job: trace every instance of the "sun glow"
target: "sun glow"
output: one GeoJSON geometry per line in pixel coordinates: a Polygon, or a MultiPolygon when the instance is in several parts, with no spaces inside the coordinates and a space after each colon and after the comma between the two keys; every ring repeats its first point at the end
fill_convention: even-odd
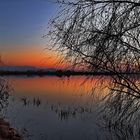
{"type": "Polygon", "coordinates": [[[21,46],[17,46],[16,49],[12,50],[6,50],[6,49],[2,52],[6,52],[2,54],[2,58],[5,64],[8,65],[23,65],[30,66],[43,67],[58,68],[62,68],[66,66],[66,63],[60,63],[60,62],[62,58],[58,53],[51,51],[47,49],[44,49],[48,47],[41,45],[43,46],[35,45],[19,45],[21,46]]]}

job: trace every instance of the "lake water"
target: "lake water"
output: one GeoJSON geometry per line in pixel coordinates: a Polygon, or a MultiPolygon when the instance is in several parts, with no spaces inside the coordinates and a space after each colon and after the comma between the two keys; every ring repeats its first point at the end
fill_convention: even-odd
{"type": "Polygon", "coordinates": [[[9,98],[9,103],[8,107],[4,111],[4,115],[6,119],[10,122],[11,126],[15,128],[24,136],[25,140],[94,140],[99,139],[103,140],[108,137],[109,134],[99,126],[99,122],[97,119],[98,101],[106,92],[107,88],[102,87],[109,87],[109,78],[107,77],[102,80],[98,77],[87,77],[81,76],[67,77],[45,76],[47,77],[4,77],[10,84],[13,89],[9,98]]]}

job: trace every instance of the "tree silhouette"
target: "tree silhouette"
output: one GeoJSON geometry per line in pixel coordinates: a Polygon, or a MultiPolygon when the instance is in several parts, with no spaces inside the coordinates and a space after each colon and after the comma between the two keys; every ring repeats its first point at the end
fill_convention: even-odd
{"type": "Polygon", "coordinates": [[[50,24],[50,28],[47,36],[50,40],[52,49],[58,50],[58,51],[63,53],[63,56],[77,66],[83,67],[87,70],[94,71],[103,71],[112,72],[116,74],[115,76],[112,76],[113,82],[113,86],[110,90],[109,94],[105,97],[105,108],[103,109],[106,114],[106,118],[112,122],[116,125],[119,122],[127,124],[133,117],[134,112],[139,112],[140,98],[140,81],[138,77],[134,77],[123,73],[124,72],[135,73],[133,72],[140,73],[140,0],[57,0],[56,2],[61,5],[61,9],[57,17],[51,20],[50,24]],[[116,118],[116,114],[118,115],[116,118]]]}
{"type": "Polygon", "coordinates": [[[8,82],[4,79],[0,78],[0,113],[2,110],[3,109],[8,106],[8,101],[10,94],[12,90],[12,88],[8,82]]]}
{"type": "MultiPolygon", "coordinates": [[[[97,71],[106,71],[116,73],[117,77],[113,77],[116,82],[128,88],[132,83],[129,76],[120,73],[127,72],[131,73],[140,71],[140,15],[140,0],[126,0],[122,1],[116,0],[75,0],[71,1],[67,0],[57,0],[58,3],[63,6],[62,9],[56,18],[53,19],[50,24],[51,26],[48,36],[50,39],[53,48],[62,52],[65,57],[77,66],[83,66],[86,70],[97,71]]],[[[140,91],[137,84],[134,88],[135,91],[137,86],[136,94],[140,95],[140,91]]]]}
{"type": "Polygon", "coordinates": [[[139,18],[140,10],[140,0],[127,0],[123,1],[115,0],[76,0],[70,1],[66,0],[60,1],[56,1],[61,4],[63,8],[62,9],[58,16],[51,21],[51,25],[52,27],[48,35],[51,36],[51,40],[54,46],[60,51],[69,59],[75,64],[79,66],[80,65],[84,66],[87,69],[94,71],[103,71],[103,70],[111,72],[126,71],[138,71],[140,67],[140,16],[139,18]]]}

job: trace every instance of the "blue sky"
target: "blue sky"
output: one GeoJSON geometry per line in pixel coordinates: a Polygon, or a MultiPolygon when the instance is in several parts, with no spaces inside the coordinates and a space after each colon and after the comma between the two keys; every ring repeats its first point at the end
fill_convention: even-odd
{"type": "Polygon", "coordinates": [[[48,25],[48,21],[57,14],[59,6],[51,2],[55,0],[0,0],[0,56],[2,56],[2,59],[6,65],[29,65],[40,66],[44,65],[49,66],[53,66],[52,62],[54,62],[56,58],[56,55],[53,55],[51,52],[47,51],[44,52],[44,50],[47,46],[45,45],[47,44],[46,40],[41,38],[46,32],[45,29],[46,29],[48,25]]]}
{"type": "Polygon", "coordinates": [[[50,0],[0,0],[0,47],[7,46],[12,47],[10,48],[15,49],[14,46],[15,44],[15,46],[19,44],[41,44],[42,42],[41,37],[44,31],[44,30],[47,26],[47,24],[50,18],[56,14],[57,6],[57,5],[50,2],[48,1],[50,0]]]}

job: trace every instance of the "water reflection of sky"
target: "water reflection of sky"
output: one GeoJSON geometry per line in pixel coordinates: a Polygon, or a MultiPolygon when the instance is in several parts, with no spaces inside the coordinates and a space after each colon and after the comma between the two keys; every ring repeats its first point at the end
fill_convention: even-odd
{"type": "MultiPolygon", "coordinates": [[[[100,129],[97,125],[96,118],[96,114],[93,110],[94,107],[93,102],[95,102],[95,98],[91,94],[91,90],[99,96],[103,96],[103,93],[99,93],[99,90],[103,87],[108,86],[108,78],[104,78],[104,81],[99,80],[99,77],[94,77],[92,80],[91,78],[87,80],[87,77],[80,77],[61,78],[53,76],[53,77],[50,76],[46,77],[21,78],[15,78],[13,77],[7,78],[12,84],[14,91],[10,99],[9,106],[5,114],[8,119],[10,120],[11,124],[19,130],[25,135],[27,139],[36,140],[67,140],[72,140],[70,139],[77,140],[77,139],[84,140],[88,140],[99,137],[103,137],[104,134],[100,135],[100,129]]],[[[104,93],[106,90],[104,88],[104,93]]]]}

